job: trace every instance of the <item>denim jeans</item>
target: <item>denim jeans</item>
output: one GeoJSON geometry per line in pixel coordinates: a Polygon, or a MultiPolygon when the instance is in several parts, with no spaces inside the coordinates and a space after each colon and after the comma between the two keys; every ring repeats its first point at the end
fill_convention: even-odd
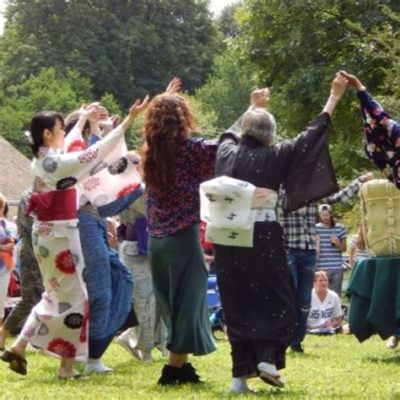
{"type": "Polygon", "coordinates": [[[295,331],[292,344],[300,344],[305,337],[307,320],[311,304],[311,297],[316,266],[316,254],[315,250],[311,250],[292,248],[288,248],[288,260],[289,266],[293,279],[297,294],[297,298],[300,306],[301,311],[298,320],[298,325],[295,331]]]}

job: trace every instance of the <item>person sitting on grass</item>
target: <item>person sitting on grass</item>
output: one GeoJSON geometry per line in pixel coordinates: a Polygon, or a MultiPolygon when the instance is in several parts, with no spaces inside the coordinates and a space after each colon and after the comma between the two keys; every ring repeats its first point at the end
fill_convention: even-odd
{"type": "Polygon", "coordinates": [[[308,333],[327,334],[332,334],[337,333],[341,330],[342,316],[341,300],[337,294],[333,291],[328,289],[329,286],[327,273],[324,271],[317,271],[315,274],[314,283],[314,287],[312,291],[312,300],[311,307],[307,323],[308,333]]]}

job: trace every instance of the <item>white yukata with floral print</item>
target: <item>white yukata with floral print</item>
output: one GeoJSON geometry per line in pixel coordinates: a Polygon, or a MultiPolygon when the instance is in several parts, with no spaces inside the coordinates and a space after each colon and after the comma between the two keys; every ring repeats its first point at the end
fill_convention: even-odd
{"type": "MultiPolygon", "coordinates": [[[[85,284],[82,278],[84,263],[81,250],[77,218],[67,220],[42,222],[36,219],[33,226],[32,238],[35,254],[38,260],[45,289],[42,299],[33,309],[25,324],[20,336],[36,347],[58,355],[62,357],[86,359],[88,351],[88,299],[85,284]]],[[[98,170],[99,165],[106,163],[115,162],[118,158],[115,153],[116,146],[124,140],[123,129],[120,125],[103,139],[84,150],[66,153],[57,150],[46,148],[41,149],[38,157],[32,161],[32,171],[37,192],[44,192],[77,189],[77,183],[85,181],[90,175],[94,175],[98,170]]],[[[71,142],[66,137],[65,149],[71,151],[71,142]]],[[[81,132],[75,132],[70,138],[76,137],[81,132]]],[[[102,188],[106,192],[107,188],[103,183],[102,188]]],[[[78,203],[73,206],[78,208],[78,203]]],[[[130,184],[135,183],[131,180],[130,184]]]]}

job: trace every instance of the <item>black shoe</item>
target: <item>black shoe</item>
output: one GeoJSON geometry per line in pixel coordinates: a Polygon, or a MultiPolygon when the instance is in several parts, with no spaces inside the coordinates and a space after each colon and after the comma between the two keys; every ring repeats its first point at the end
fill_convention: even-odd
{"type": "Polygon", "coordinates": [[[292,344],[290,347],[292,352],[300,353],[304,353],[304,349],[302,345],[299,343],[297,344],[292,344]]]}
{"type": "Polygon", "coordinates": [[[181,383],[193,383],[197,384],[202,382],[200,379],[199,375],[197,375],[195,368],[190,364],[192,363],[186,363],[182,366],[181,371],[182,369],[182,375],[181,379],[182,379],[181,383]]]}
{"type": "Polygon", "coordinates": [[[174,367],[169,365],[165,365],[162,370],[162,374],[158,381],[158,384],[163,385],[175,385],[183,383],[182,380],[182,368],[174,367]]]}

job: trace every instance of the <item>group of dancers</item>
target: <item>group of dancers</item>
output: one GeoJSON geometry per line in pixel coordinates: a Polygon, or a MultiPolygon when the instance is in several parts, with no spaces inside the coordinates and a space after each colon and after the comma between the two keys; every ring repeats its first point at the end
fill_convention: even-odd
{"type": "MultiPolygon", "coordinates": [[[[131,301],[132,279],[122,264],[109,253],[106,228],[101,218],[119,213],[142,195],[145,199],[150,266],[157,305],[168,331],[167,344],[169,358],[158,381],[161,386],[202,382],[188,355],[205,355],[215,350],[209,322],[206,298],[208,276],[199,238],[200,206],[199,185],[216,177],[231,177],[239,184],[232,196],[218,196],[217,203],[231,207],[247,193],[246,184],[254,187],[249,207],[252,212],[251,227],[227,225],[226,229],[210,224],[210,239],[214,239],[215,265],[232,358],[232,393],[248,392],[247,379],[258,376],[269,385],[282,387],[286,384],[279,371],[285,367],[285,353],[295,332],[299,311],[287,263],[282,228],[275,215],[277,192],[282,185],[286,194],[284,209],[288,212],[335,192],[337,187],[328,147],[332,114],[349,84],[358,92],[365,120],[365,141],[367,154],[381,170],[389,170],[388,176],[400,187],[399,127],[372,98],[354,75],[339,70],[331,84],[330,94],[322,111],[297,138],[276,143],[276,121],[266,109],[271,95],[268,88],[256,89],[251,93],[249,109],[215,141],[198,138],[195,118],[187,102],[179,93],[181,81],[174,77],[164,93],[134,103],[124,121],[106,134],[100,130],[104,109],[96,103],[83,107],[65,120],[61,113],[45,111],[33,116],[29,133],[33,157],[32,165],[33,189],[26,212],[33,214],[32,243],[41,274],[44,290],[41,300],[33,307],[18,337],[0,357],[14,372],[27,374],[26,348],[28,344],[60,357],[58,377],[62,379],[79,377],[75,362],[81,360],[94,372],[108,372],[101,358],[115,335],[129,319],[135,324],[131,301]],[[132,121],[143,111],[143,145],[134,161],[128,156],[124,136],[132,121]]],[[[218,193],[224,193],[224,179],[218,193]]]]}

